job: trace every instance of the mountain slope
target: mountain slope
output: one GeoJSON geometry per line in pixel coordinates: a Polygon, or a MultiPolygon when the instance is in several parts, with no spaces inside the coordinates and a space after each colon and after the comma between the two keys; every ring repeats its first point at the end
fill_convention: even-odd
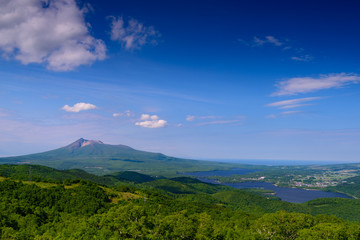
{"type": "Polygon", "coordinates": [[[9,164],[37,164],[51,167],[59,169],[68,169],[73,168],[82,169],[95,174],[106,174],[114,172],[130,170],[135,171],[140,171],[147,174],[173,176],[180,172],[223,170],[238,167],[246,168],[246,165],[202,161],[183,159],[172,157],[159,153],[155,153],[137,150],[124,145],[109,145],[97,140],[86,140],[80,137],[80,139],[64,147],[46,152],[14,157],[0,158],[0,163],[9,164]]]}
{"type": "Polygon", "coordinates": [[[106,157],[114,157],[110,160],[117,160],[116,157],[120,160],[128,158],[130,160],[135,160],[144,158],[148,158],[163,159],[167,157],[163,154],[157,153],[153,153],[136,150],[130,147],[123,145],[115,145],[105,144],[98,140],[88,140],[81,138],[80,139],[64,147],[46,152],[16,157],[11,157],[11,159],[26,159],[30,160],[35,159],[37,160],[48,159],[80,158],[83,157],[89,158],[106,157]]]}

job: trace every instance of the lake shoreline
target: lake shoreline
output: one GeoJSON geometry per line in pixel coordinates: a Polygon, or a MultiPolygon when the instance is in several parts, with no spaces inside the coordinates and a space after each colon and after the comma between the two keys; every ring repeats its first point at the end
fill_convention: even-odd
{"type": "Polygon", "coordinates": [[[255,170],[243,169],[236,169],[232,170],[224,171],[219,171],[197,172],[183,174],[186,175],[195,177],[201,181],[214,184],[219,184],[232,187],[239,189],[250,188],[260,188],[274,191],[276,196],[280,198],[283,202],[284,201],[295,203],[303,203],[314,199],[330,197],[331,198],[339,197],[341,198],[354,199],[354,197],[347,194],[333,191],[324,191],[317,189],[309,189],[293,187],[280,187],[275,184],[270,182],[260,181],[246,181],[239,183],[221,182],[213,179],[209,179],[208,177],[217,176],[230,176],[236,174],[245,174],[253,172],[255,170]]]}

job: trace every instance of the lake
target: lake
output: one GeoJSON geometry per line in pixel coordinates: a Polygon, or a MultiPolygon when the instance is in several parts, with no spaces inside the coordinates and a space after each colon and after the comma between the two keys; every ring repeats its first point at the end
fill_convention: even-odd
{"type": "MultiPolygon", "coordinates": [[[[230,186],[238,189],[245,188],[260,188],[274,191],[277,197],[281,198],[281,200],[294,203],[301,203],[318,198],[322,198],[329,197],[333,198],[337,197],[344,198],[352,198],[344,194],[332,192],[327,192],[315,190],[309,190],[294,188],[278,187],[271,183],[265,182],[244,182],[242,183],[223,183],[223,185],[230,186]]],[[[193,176],[204,182],[219,184],[214,180],[205,178],[211,176],[230,176],[236,174],[245,174],[253,172],[259,170],[239,169],[233,169],[226,171],[216,171],[200,172],[186,173],[185,175],[193,176]]]]}

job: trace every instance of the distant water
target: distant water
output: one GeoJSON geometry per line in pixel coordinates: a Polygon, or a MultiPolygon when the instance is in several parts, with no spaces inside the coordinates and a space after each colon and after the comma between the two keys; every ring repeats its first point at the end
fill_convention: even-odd
{"type": "MultiPolygon", "coordinates": [[[[238,189],[245,188],[260,188],[274,191],[277,197],[281,198],[281,200],[294,203],[302,203],[313,199],[329,197],[333,198],[337,197],[344,198],[352,198],[344,194],[332,192],[328,192],[313,190],[308,190],[296,188],[277,187],[271,183],[265,182],[246,182],[242,183],[223,183],[223,185],[233,187],[238,189]]],[[[194,176],[200,180],[204,182],[219,184],[215,180],[204,178],[211,176],[230,176],[236,174],[246,174],[257,170],[241,169],[233,169],[228,171],[218,171],[198,172],[188,173],[184,174],[194,176]]]]}
{"type": "Polygon", "coordinates": [[[263,160],[243,159],[238,160],[230,159],[205,159],[203,160],[212,161],[222,162],[233,163],[245,164],[258,165],[277,166],[288,165],[286,166],[303,165],[323,165],[338,164],[342,164],[346,162],[332,161],[315,161],[295,160],[263,160]]]}
{"type": "Polygon", "coordinates": [[[352,198],[344,194],[333,192],[328,192],[313,190],[308,190],[296,188],[277,187],[271,183],[265,182],[245,182],[243,183],[226,183],[225,185],[240,189],[241,188],[261,188],[269,190],[273,190],[276,194],[277,197],[281,198],[281,200],[294,203],[302,203],[311,200],[319,198],[337,198],[335,197],[342,198],[352,198]]]}
{"type": "Polygon", "coordinates": [[[246,169],[233,169],[229,170],[223,170],[207,171],[203,171],[188,173],[182,173],[185,175],[189,175],[199,177],[219,176],[226,177],[224,176],[239,175],[244,175],[253,172],[258,171],[260,170],[246,169]]]}

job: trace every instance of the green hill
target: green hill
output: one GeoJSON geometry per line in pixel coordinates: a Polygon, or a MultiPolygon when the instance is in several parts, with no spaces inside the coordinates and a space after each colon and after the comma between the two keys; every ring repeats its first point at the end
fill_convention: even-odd
{"type": "Polygon", "coordinates": [[[91,174],[83,170],[78,169],[60,170],[44,166],[38,165],[28,165],[30,164],[14,165],[4,164],[0,166],[0,176],[13,179],[25,181],[46,182],[62,182],[65,180],[86,180],[103,185],[107,185],[109,186],[116,185],[122,181],[112,176],[99,176],[91,174]]]}
{"type": "Polygon", "coordinates": [[[354,197],[355,198],[360,198],[360,176],[357,176],[353,177],[345,179],[347,181],[336,186],[333,186],[327,187],[327,190],[331,191],[335,191],[344,193],[354,197]]]}
{"type": "Polygon", "coordinates": [[[12,157],[0,158],[0,163],[7,164],[37,164],[47,166],[58,169],[81,169],[91,173],[102,175],[113,172],[126,171],[131,170],[153,175],[158,175],[175,176],[177,173],[197,171],[225,170],[237,167],[245,168],[250,166],[246,165],[225,163],[183,159],[172,157],[159,153],[140,151],[124,145],[113,145],[105,144],[100,141],[92,140],[86,140],[81,138],[70,145],[54,150],[41,153],[12,157]]]}
{"type": "Polygon", "coordinates": [[[277,211],[284,210],[290,212],[304,213],[313,215],[324,214],[331,214],[344,219],[352,221],[360,222],[360,199],[354,199],[330,198],[317,199],[304,203],[300,204],[285,202],[260,193],[256,193],[235,189],[231,187],[215,184],[201,182],[200,180],[188,177],[179,177],[168,179],[157,179],[153,177],[135,172],[118,172],[113,175],[101,176],[97,176],[78,169],[60,170],[38,165],[0,165],[0,183],[6,179],[21,180],[31,185],[28,181],[30,176],[33,183],[42,187],[66,186],[71,188],[71,184],[83,183],[89,181],[105,186],[114,188],[112,190],[108,189],[107,191],[113,198],[119,195],[115,191],[126,191],[131,193],[124,196],[128,198],[137,192],[150,193],[159,196],[175,199],[185,204],[214,204],[218,206],[222,206],[232,210],[244,212],[248,214],[254,214],[261,215],[267,213],[273,213],[277,211]]]}
{"type": "Polygon", "coordinates": [[[105,177],[112,177],[117,179],[121,181],[127,181],[135,183],[142,183],[156,180],[156,178],[152,177],[151,176],[135,172],[129,171],[125,171],[123,172],[119,172],[113,173],[110,175],[105,175],[105,177]]]}
{"type": "MultiPolygon", "coordinates": [[[[360,239],[360,225],[356,223],[350,223],[336,217],[323,215],[315,216],[307,214],[281,211],[273,213],[245,212],[241,209],[232,209],[222,205],[180,199],[148,189],[141,189],[109,188],[86,181],[67,186],[54,184],[50,186],[17,182],[9,180],[1,180],[0,185],[0,239],[164,239],[222,239],[226,240],[239,239],[360,239]]],[[[257,197],[252,197],[253,204],[257,203],[257,197]]],[[[192,182],[184,179],[184,182],[192,182]]]]}

